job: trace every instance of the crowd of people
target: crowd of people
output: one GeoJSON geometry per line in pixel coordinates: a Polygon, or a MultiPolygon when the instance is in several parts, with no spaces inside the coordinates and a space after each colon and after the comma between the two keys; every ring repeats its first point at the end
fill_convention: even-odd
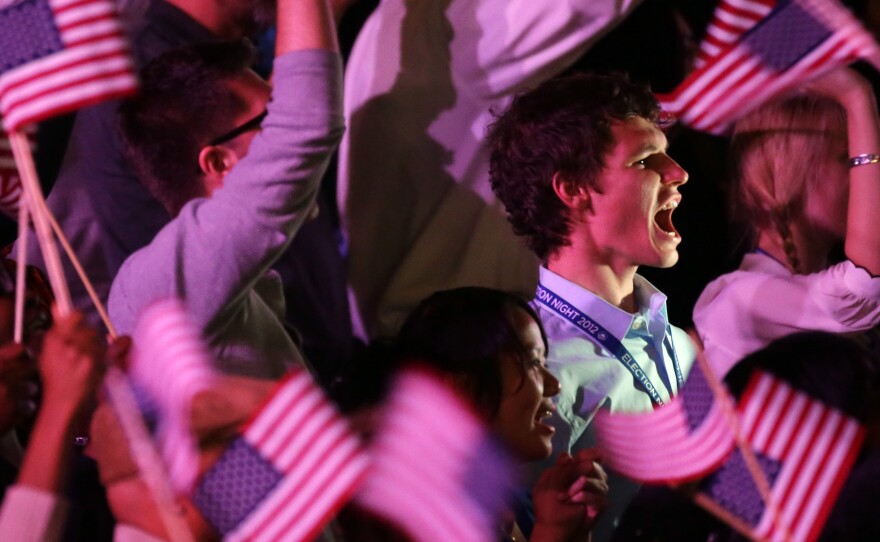
{"type": "MultiPolygon", "coordinates": [[[[737,120],[730,139],[726,185],[717,152],[729,142],[668,125],[655,96],[657,72],[683,74],[692,66],[689,25],[706,15],[684,2],[576,0],[564,3],[499,0],[401,1],[273,0],[131,0],[120,3],[141,77],[137,96],[80,109],[70,123],[41,126],[43,172],[61,146],[47,201],[97,290],[119,338],[105,346],[106,327],[71,265],[65,266],[76,311],[52,315],[49,290],[36,272],[29,278],[23,342],[13,342],[14,281],[8,265],[0,269],[0,541],[81,540],[157,541],[169,537],[117,420],[98,387],[108,367],[127,368],[132,334],[144,309],[159,300],[177,297],[203,336],[220,377],[192,409],[198,427],[216,438],[202,450],[208,464],[291,368],[306,368],[368,442],[378,424],[376,408],[399,369],[416,361],[435,370],[515,458],[521,487],[498,522],[497,539],[506,541],[737,540],[739,535],[670,488],[649,488],[604,467],[591,422],[600,408],[615,413],[647,413],[676,399],[701,356],[737,397],[755,369],[769,372],[864,424],[868,436],[819,540],[876,539],[880,526],[872,513],[880,447],[880,235],[872,216],[880,205],[880,117],[872,84],[852,68],[837,68],[737,120]],[[650,47],[652,33],[678,36],[664,71],[617,46],[650,47]],[[723,206],[729,201],[729,221],[744,225],[745,243],[731,244],[723,206]],[[687,242],[692,231],[704,258],[726,251],[730,261],[705,263],[687,242]]],[[[348,504],[319,536],[327,540],[398,540],[406,536],[354,506],[348,504]]],[[[197,540],[217,539],[218,533],[182,495],[179,511],[197,540]]],[[[36,242],[9,255],[42,266],[36,242]]],[[[854,5],[870,22],[871,8],[854,5]]]]}

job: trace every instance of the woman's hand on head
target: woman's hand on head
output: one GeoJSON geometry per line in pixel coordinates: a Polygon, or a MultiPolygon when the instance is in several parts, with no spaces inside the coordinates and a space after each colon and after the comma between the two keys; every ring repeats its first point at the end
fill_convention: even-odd
{"type": "MultiPolygon", "coordinates": [[[[853,70],[841,67],[811,82],[808,87],[812,91],[828,96],[838,101],[847,113],[847,141],[849,157],[875,157],[880,151],[880,114],[873,89],[865,79],[853,70]]],[[[845,253],[848,259],[874,276],[880,276],[880,235],[876,226],[876,211],[880,203],[880,165],[874,162],[849,168],[849,190],[845,239],[845,253]]]]}
{"type": "Polygon", "coordinates": [[[535,527],[531,538],[532,542],[587,540],[596,520],[606,506],[608,487],[606,474],[598,463],[599,455],[596,449],[581,450],[573,457],[566,453],[560,454],[555,464],[543,473],[533,488],[533,497],[536,519],[535,527]]]}
{"type": "Polygon", "coordinates": [[[840,102],[846,109],[853,103],[871,96],[873,92],[871,85],[866,79],[853,69],[846,67],[840,67],[806,83],[804,89],[840,102]]]}

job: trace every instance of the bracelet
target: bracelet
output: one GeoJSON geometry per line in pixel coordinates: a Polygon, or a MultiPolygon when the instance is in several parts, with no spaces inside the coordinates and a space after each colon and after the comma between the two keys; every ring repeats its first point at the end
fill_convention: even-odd
{"type": "Polygon", "coordinates": [[[864,165],[873,164],[880,162],[880,154],[872,153],[867,153],[855,156],[849,159],[849,164],[851,168],[864,165]]]}

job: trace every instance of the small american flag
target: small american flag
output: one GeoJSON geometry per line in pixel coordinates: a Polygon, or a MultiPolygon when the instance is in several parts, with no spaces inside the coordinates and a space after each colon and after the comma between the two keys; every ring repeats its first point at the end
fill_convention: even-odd
{"type": "Polygon", "coordinates": [[[469,407],[432,373],[425,369],[410,369],[398,377],[383,417],[385,423],[373,446],[373,467],[357,497],[361,505],[404,529],[413,540],[421,542],[452,540],[463,542],[487,542],[497,539],[498,516],[512,487],[513,464],[469,407]]]}
{"type": "MultiPolygon", "coordinates": [[[[816,540],[860,450],[866,432],[856,421],[794,389],[765,373],[756,373],[741,400],[738,408],[743,430],[771,487],[771,495],[779,510],[782,522],[790,531],[791,542],[811,542],[816,540]]],[[[701,489],[705,496],[722,506],[752,528],[756,536],[773,541],[785,539],[783,527],[773,522],[772,516],[749,475],[742,457],[737,450],[721,468],[703,483],[701,489]]]]}
{"type": "MultiPolygon", "coordinates": [[[[19,203],[22,195],[22,187],[18,169],[15,162],[8,135],[0,129],[0,211],[13,219],[17,219],[19,203]]],[[[31,127],[25,130],[32,152],[35,150],[35,130],[31,127]]]]}
{"type": "Polygon", "coordinates": [[[719,404],[714,399],[710,388],[701,370],[694,368],[679,396],[651,412],[639,414],[613,413],[603,410],[598,412],[593,422],[598,444],[605,454],[605,463],[620,473],[638,481],[657,483],[678,483],[701,478],[718,467],[729,455],[734,446],[734,436],[727,423],[719,404]],[[651,454],[645,454],[645,442],[651,445],[651,454]]]}
{"type": "Polygon", "coordinates": [[[134,348],[130,372],[135,384],[146,393],[159,409],[158,438],[171,481],[178,491],[186,493],[190,491],[198,474],[199,460],[198,448],[190,430],[190,405],[195,395],[211,386],[215,377],[211,367],[210,356],[202,341],[199,331],[187,314],[181,302],[176,299],[168,299],[153,304],[143,311],[133,335],[134,348]]]}
{"type": "Polygon", "coordinates": [[[11,132],[29,124],[101,101],[126,95],[134,91],[137,83],[122,30],[118,21],[114,1],[108,0],[0,0],[0,112],[6,129],[11,132]]]}
{"type": "Polygon", "coordinates": [[[228,541],[304,541],[313,539],[326,522],[353,493],[363,478],[368,462],[360,441],[305,371],[297,370],[289,375],[242,433],[200,480],[192,499],[205,517],[228,541]]]}
{"type": "Polygon", "coordinates": [[[877,45],[869,33],[865,31],[849,11],[834,0],[769,0],[748,2],[724,0],[701,50],[701,56],[705,63],[695,71],[671,94],[658,97],[664,109],[695,129],[716,134],[726,133],[731,123],[778,95],[834,68],[848,64],[859,58],[877,59],[880,55],[877,45]],[[737,14],[735,21],[730,14],[737,14]]]}
{"type": "Polygon", "coordinates": [[[771,11],[776,3],[776,0],[722,0],[717,6],[701,43],[696,62],[697,67],[701,67],[733,44],[746,32],[754,26],[771,11]]]}

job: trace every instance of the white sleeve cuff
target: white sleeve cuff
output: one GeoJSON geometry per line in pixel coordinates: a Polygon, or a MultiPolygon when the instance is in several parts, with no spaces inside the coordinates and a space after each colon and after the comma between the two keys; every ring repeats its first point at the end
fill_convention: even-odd
{"type": "Polygon", "coordinates": [[[158,538],[144,531],[130,525],[122,524],[116,524],[114,531],[113,542],[166,542],[164,539],[158,538]]]}
{"type": "Polygon", "coordinates": [[[68,503],[58,495],[39,489],[18,485],[14,485],[7,490],[0,511],[0,542],[53,542],[59,539],[68,510],[68,503]]]}
{"type": "Polygon", "coordinates": [[[851,290],[855,295],[861,298],[874,299],[880,300],[880,277],[872,277],[870,273],[865,269],[854,264],[853,262],[847,260],[835,266],[842,275],[843,281],[847,288],[851,290]]]}

